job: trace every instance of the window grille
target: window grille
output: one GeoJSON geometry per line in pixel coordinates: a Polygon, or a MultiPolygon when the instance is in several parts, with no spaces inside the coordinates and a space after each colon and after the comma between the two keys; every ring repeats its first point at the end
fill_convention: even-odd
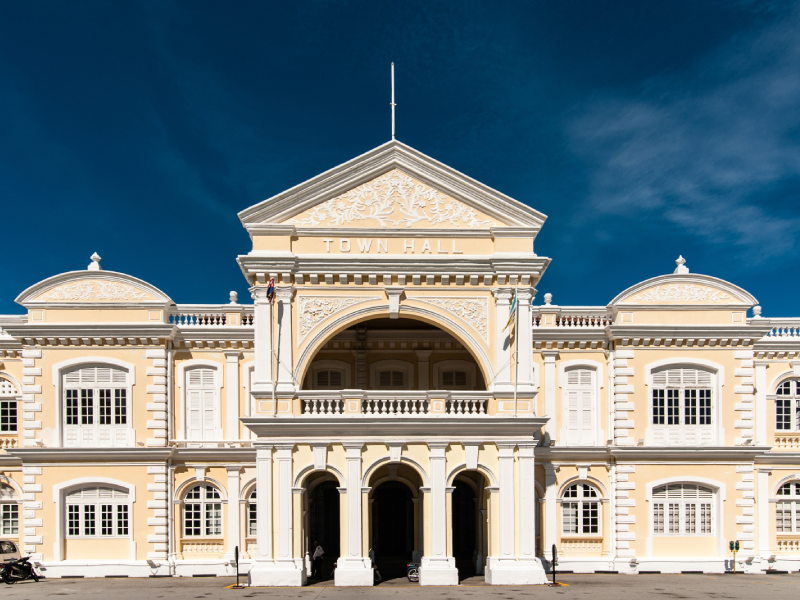
{"type": "Polygon", "coordinates": [[[19,534],[19,499],[15,489],[9,485],[0,484],[0,534],[6,536],[15,536],[19,534]]]}
{"type": "Polygon", "coordinates": [[[800,482],[792,482],[784,484],[780,487],[777,493],[778,497],[778,501],[776,505],[776,529],[778,533],[800,533],[800,482]]]}
{"type": "Polygon", "coordinates": [[[711,426],[713,421],[712,412],[713,403],[712,384],[713,373],[693,368],[670,368],[652,372],[651,406],[651,425],[655,426],[653,441],[656,445],[688,444],[705,445],[711,444],[714,436],[711,426]]]}
{"type": "Polygon", "coordinates": [[[131,441],[128,413],[129,413],[128,373],[120,369],[108,367],[83,367],[63,374],[64,393],[64,434],[66,446],[127,446],[131,441]]]}
{"type": "Polygon", "coordinates": [[[183,511],[184,515],[184,537],[217,537],[222,535],[222,505],[219,491],[214,486],[201,484],[190,488],[184,497],[183,511]]]}
{"type": "Polygon", "coordinates": [[[257,491],[255,488],[251,493],[248,499],[248,536],[255,537],[257,536],[257,495],[256,497],[257,491]]]}
{"type": "Polygon", "coordinates": [[[102,538],[129,537],[129,501],[127,492],[116,488],[91,486],[79,489],[69,493],[66,497],[66,506],[67,538],[102,538]]]}
{"type": "Polygon", "coordinates": [[[783,431],[800,431],[800,380],[788,380],[781,383],[776,390],[776,430],[783,431]]]}
{"type": "Polygon", "coordinates": [[[673,484],[656,488],[653,492],[653,533],[668,535],[705,535],[713,533],[712,510],[714,495],[712,489],[692,484],[673,484]]]}
{"type": "Polygon", "coordinates": [[[595,488],[587,484],[577,483],[567,488],[562,497],[562,533],[567,534],[600,534],[600,505],[598,493],[595,488]]]}

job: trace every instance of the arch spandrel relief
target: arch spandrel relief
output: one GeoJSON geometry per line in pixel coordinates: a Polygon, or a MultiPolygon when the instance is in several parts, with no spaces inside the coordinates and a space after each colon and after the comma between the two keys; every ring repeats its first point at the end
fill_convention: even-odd
{"type": "Polygon", "coordinates": [[[79,280],[58,285],[31,299],[32,302],[139,302],[151,302],[160,300],[142,289],[126,283],[108,280],[79,280]]]}
{"type": "Polygon", "coordinates": [[[404,229],[486,229],[504,225],[480,211],[428,185],[397,168],[395,168],[346,192],[312,207],[284,222],[306,228],[352,227],[359,228],[373,228],[380,227],[404,229]]]}
{"type": "Polygon", "coordinates": [[[742,303],[741,299],[734,297],[727,291],[710,286],[693,283],[667,283],[645,289],[626,299],[625,303],[648,304],[721,304],[742,303]]]}

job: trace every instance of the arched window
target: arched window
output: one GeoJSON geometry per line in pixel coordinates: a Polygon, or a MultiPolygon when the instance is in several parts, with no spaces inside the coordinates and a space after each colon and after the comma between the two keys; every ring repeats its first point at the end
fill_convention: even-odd
{"type": "Polygon", "coordinates": [[[709,488],[693,484],[672,484],[653,488],[653,533],[668,535],[708,535],[713,533],[713,512],[714,492],[709,488]]]}
{"type": "Polygon", "coordinates": [[[66,495],[65,502],[66,510],[67,538],[100,538],[129,537],[130,527],[130,511],[128,495],[127,491],[111,487],[89,486],[72,491],[66,495]]]}
{"type": "Polygon", "coordinates": [[[595,445],[594,415],[596,400],[595,395],[596,381],[595,383],[596,370],[578,367],[569,369],[565,372],[566,378],[566,383],[564,395],[565,408],[566,440],[566,445],[587,446],[595,445]]]}
{"type": "Polygon", "coordinates": [[[434,388],[441,390],[463,390],[470,391],[476,389],[477,369],[477,364],[463,360],[445,360],[433,363],[434,388]]]}
{"type": "Polygon", "coordinates": [[[183,502],[183,516],[184,526],[183,531],[185,537],[218,537],[222,535],[222,506],[221,497],[218,489],[212,485],[200,484],[192,487],[186,492],[183,502]]]}
{"type": "Polygon", "coordinates": [[[713,443],[714,435],[712,427],[713,391],[713,382],[714,374],[705,370],[678,367],[655,370],[652,374],[651,407],[651,423],[653,427],[653,444],[658,445],[677,445],[688,444],[707,445],[713,443]]]}
{"type": "Polygon", "coordinates": [[[776,505],[776,528],[778,533],[800,533],[800,482],[792,482],[784,484],[780,487],[777,493],[778,497],[778,501],[776,505]]]}
{"type": "Polygon", "coordinates": [[[313,390],[340,390],[350,388],[351,382],[351,365],[346,362],[338,360],[319,360],[312,362],[308,376],[306,378],[306,383],[305,388],[313,390]]]}
{"type": "Polygon", "coordinates": [[[63,374],[64,406],[64,435],[65,445],[69,447],[85,446],[125,446],[132,445],[133,437],[129,422],[130,406],[128,372],[117,368],[104,366],[81,367],[63,374]]]}
{"type": "Polygon", "coordinates": [[[796,431],[800,430],[800,380],[786,380],[779,385],[776,391],[776,430],[787,431],[796,431]]]}
{"type": "Polygon", "coordinates": [[[564,492],[562,498],[562,534],[600,534],[600,507],[599,494],[593,486],[585,483],[577,483],[568,487],[564,492]]]}
{"type": "Polygon", "coordinates": [[[17,433],[18,429],[18,401],[19,395],[15,385],[8,379],[0,377],[0,435],[4,434],[17,433]]]}
{"type": "Polygon", "coordinates": [[[408,361],[388,359],[374,362],[370,366],[370,377],[372,390],[408,390],[414,388],[414,366],[408,361]]]}
{"type": "Polygon", "coordinates": [[[186,432],[188,440],[214,440],[222,437],[218,425],[220,421],[218,409],[219,404],[218,391],[215,379],[217,372],[214,368],[193,368],[186,371],[186,432]]]}
{"type": "Polygon", "coordinates": [[[247,508],[247,533],[248,537],[256,537],[257,535],[257,492],[256,488],[254,488],[248,497],[247,508]]]}
{"type": "Polygon", "coordinates": [[[17,492],[12,486],[5,484],[0,484],[0,535],[5,536],[19,536],[19,500],[17,492]]]}

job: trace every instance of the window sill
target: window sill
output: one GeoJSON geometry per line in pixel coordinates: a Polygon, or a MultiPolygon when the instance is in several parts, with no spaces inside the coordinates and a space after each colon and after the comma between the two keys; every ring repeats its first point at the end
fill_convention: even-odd
{"type": "Polygon", "coordinates": [[[578,539],[583,540],[601,541],[605,538],[603,534],[585,534],[565,533],[561,533],[561,540],[576,540],[578,539]]]}

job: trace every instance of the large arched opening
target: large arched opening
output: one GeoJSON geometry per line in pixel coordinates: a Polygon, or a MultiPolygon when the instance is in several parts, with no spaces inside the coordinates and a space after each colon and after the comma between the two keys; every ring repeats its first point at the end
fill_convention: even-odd
{"type": "Polygon", "coordinates": [[[377,468],[370,478],[369,509],[369,552],[384,580],[405,576],[407,562],[420,561],[422,554],[422,506],[420,501],[422,481],[416,470],[408,465],[393,463],[377,468]]]}
{"type": "Polygon", "coordinates": [[[462,471],[455,478],[452,485],[451,506],[451,526],[452,554],[455,560],[460,580],[482,573],[487,552],[488,535],[486,513],[487,506],[486,479],[479,471],[462,471]]]}
{"type": "Polygon", "coordinates": [[[321,571],[321,575],[317,579],[331,579],[334,567],[342,551],[342,542],[340,526],[341,519],[340,486],[339,481],[331,474],[327,472],[316,472],[309,475],[306,480],[304,486],[306,490],[305,525],[305,533],[304,540],[306,547],[306,558],[311,567],[317,542],[324,551],[321,571]]]}
{"type": "Polygon", "coordinates": [[[356,323],[339,332],[318,348],[302,376],[302,389],[319,391],[348,389],[410,391],[422,390],[483,391],[487,389],[486,379],[480,364],[466,346],[449,332],[426,321],[409,318],[373,318],[356,323]]]}

